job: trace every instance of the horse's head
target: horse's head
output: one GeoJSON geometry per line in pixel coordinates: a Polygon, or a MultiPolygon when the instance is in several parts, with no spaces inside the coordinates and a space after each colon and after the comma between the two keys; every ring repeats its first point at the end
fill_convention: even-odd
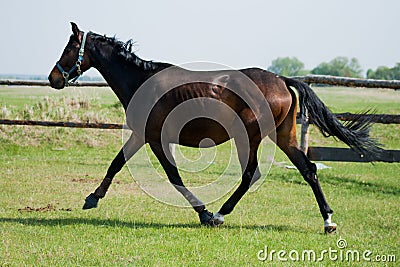
{"type": "Polygon", "coordinates": [[[52,70],[48,78],[51,86],[56,89],[61,89],[68,85],[68,81],[72,79],[76,80],[84,71],[88,70],[91,66],[89,57],[87,51],[85,53],[85,46],[86,42],[87,34],[80,31],[78,27],[75,23],[71,22],[73,35],[72,33],[70,39],[63,52],[61,57],[52,70]]]}

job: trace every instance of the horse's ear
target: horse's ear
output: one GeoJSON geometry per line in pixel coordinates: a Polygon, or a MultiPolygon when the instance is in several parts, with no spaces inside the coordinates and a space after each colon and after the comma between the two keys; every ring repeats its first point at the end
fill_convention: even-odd
{"type": "Polygon", "coordinates": [[[70,22],[72,27],[72,31],[75,37],[79,40],[80,31],[78,27],[74,22],[70,22]]]}

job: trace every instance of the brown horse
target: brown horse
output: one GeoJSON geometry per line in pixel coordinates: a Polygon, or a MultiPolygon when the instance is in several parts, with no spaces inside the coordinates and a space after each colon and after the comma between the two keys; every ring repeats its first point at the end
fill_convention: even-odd
{"type": "Polygon", "coordinates": [[[145,144],[149,144],[165,171],[169,180],[182,195],[187,199],[199,216],[201,224],[216,226],[224,223],[224,216],[230,213],[252,184],[260,176],[257,159],[257,150],[264,136],[271,137],[297,168],[312,189],[324,221],[325,232],[329,233],[336,230],[336,224],[331,221],[332,210],[324,197],[316,172],[316,167],[299,148],[296,139],[296,126],[297,98],[291,87],[298,89],[301,115],[307,109],[311,122],[317,126],[325,136],[334,136],[362,154],[369,153],[379,153],[379,146],[367,136],[371,122],[359,119],[343,126],[315,94],[309,86],[299,81],[280,76],[258,68],[243,69],[236,71],[190,71],[170,64],[147,61],[141,59],[131,51],[131,41],[126,43],[90,32],[86,33],[80,31],[76,24],[71,23],[73,33],[60,59],[49,75],[50,84],[53,88],[61,89],[68,85],[69,80],[79,77],[81,73],[93,67],[100,72],[119,99],[125,110],[128,126],[132,130],[132,134],[111,164],[102,182],[97,189],[86,198],[84,209],[96,208],[99,200],[104,197],[114,177],[131,157],[145,144]],[[242,182],[217,213],[213,214],[205,209],[205,205],[184,186],[170,150],[165,148],[165,144],[174,143],[197,148],[204,139],[213,140],[202,146],[214,146],[232,139],[235,141],[242,170],[242,182]],[[166,123],[169,113],[188,102],[182,113],[170,123],[166,123]]]}

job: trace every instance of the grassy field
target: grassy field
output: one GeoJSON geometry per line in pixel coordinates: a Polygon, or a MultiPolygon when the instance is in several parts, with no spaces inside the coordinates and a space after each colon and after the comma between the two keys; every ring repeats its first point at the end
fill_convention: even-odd
{"type": "MultiPolygon", "coordinates": [[[[232,214],[225,217],[226,223],[218,228],[201,227],[195,212],[187,208],[180,208],[160,203],[143,192],[134,181],[126,167],[118,174],[106,198],[101,201],[97,209],[86,211],[81,210],[84,198],[99,185],[110,163],[122,145],[121,130],[104,130],[15,126],[0,126],[0,236],[0,266],[267,266],[371,266],[362,255],[382,265],[395,266],[399,264],[400,230],[399,193],[400,164],[377,163],[373,164],[323,162],[333,168],[319,171],[320,182],[334,212],[334,220],[338,225],[338,233],[334,235],[323,235],[323,224],[312,191],[297,171],[280,167],[289,163],[281,151],[276,151],[275,160],[280,164],[273,165],[262,186],[242,199],[232,214]],[[345,240],[348,245],[344,248],[338,248],[345,240]],[[350,259],[359,252],[360,259],[350,259]],[[315,252],[315,261],[310,251],[315,252]]],[[[99,88],[53,90],[45,88],[0,87],[1,118],[18,119],[60,120],[123,123],[122,110],[116,98],[109,89],[99,88]]],[[[400,114],[400,93],[387,90],[332,88],[316,88],[316,92],[334,112],[357,111],[374,108],[380,113],[400,114]]],[[[372,134],[389,149],[400,149],[400,125],[377,125],[372,128],[372,134]]],[[[344,146],[331,138],[325,139],[311,126],[311,145],[344,146]]],[[[200,176],[207,181],[213,172],[223,171],[217,163],[213,170],[194,175],[182,173],[185,183],[195,183],[200,176]]],[[[216,212],[227,197],[208,205],[209,210],[216,212]]],[[[229,145],[223,145],[218,151],[229,153],[229,145]]],[[[189,155],[198,153],[188,149],[183,149],[189,155]]]]}

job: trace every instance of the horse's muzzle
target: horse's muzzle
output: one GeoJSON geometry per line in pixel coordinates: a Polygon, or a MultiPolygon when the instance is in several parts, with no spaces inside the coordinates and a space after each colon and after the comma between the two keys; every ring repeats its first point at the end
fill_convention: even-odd
{"type": "Polygon", "coordinates": [[[50,86],[55,89],[63,89],[65,86],[65,82],[62,76],[61,75],[57,75],[52,71],[49,76],[48,79],[50,83],[50,86]]]}

